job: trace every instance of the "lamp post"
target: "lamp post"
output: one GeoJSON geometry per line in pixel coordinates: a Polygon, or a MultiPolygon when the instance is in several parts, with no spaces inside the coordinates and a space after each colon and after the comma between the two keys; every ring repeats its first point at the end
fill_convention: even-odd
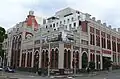
{"type": "MultiPolygon", "coordinates": [[[[74,54],[74,78],[76,75],[76,51],[74,54]]],[[[74,34],[78,31],[77,30],[73,30],[74,36],[74,44],[76,47],[76,34],[74,34]]]]}
{"type": "Polygon", "coordinates": [[[74,78],[76,75],[76,54],[75,52],[74,63],[74,78]]]}
{"type": "Polygon", "coordinates": [[[98,67],[100,70],[100,60],[98,63],[98,67]]]}
{"type": "Polygon", "coordinates": [[[48,78],[50,75],[50,62],[48,60],[48,78]]]}

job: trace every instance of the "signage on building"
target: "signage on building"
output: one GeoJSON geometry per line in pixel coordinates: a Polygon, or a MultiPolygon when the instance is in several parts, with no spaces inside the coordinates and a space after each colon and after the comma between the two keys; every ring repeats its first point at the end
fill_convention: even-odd
{"type": "Polygon", "coordinates": [[[102,50],[102,53],[105,54],[111,54],[111,51],[106,50],[102,50]]]}

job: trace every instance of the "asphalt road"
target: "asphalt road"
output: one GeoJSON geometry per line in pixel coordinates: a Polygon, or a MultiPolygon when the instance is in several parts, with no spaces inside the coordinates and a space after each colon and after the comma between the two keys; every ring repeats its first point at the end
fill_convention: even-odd
{"type": "MultiPolygon", "coordinates": [[[[89,75],[77,77],[74,79],[120,79],[120,70],[113,70],[115,71],[107,72],[103,72],[97,73],[99,74],[95,76],[91,76],[91,74],[89,75]]],[[[3,74],[13,78],[24,79],[51,79],[47,77],[43,77],[36,75],[38,74],[31,73],[19,72],[13,73],[9,73],[3,72],[3,74]]],[[[58,79],[63,79],[64,78],[60,78],[58,79]]],[[[55,78],[57,79],[59,78],[55,78]]],[[[1,73],[1,72],[0,71],[0,73],[1,73]]]]}

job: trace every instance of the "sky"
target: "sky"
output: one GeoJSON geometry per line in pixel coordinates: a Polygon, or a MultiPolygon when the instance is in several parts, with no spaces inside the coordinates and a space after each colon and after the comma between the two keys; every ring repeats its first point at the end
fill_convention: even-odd
{"type": "Polygon", "coordinates": [[[65,8],[70,7],[74,9],[78,10],[84,13],[88,13],[92,15],[92,17],[96,17],[96,19],[99,19],[103,21],[101,22],[106,22],[108,26],[109,25],[112,25],[113,28],[119,28],[120,26],[120,4],[119,6],[120,0],[2,0],[0,3],[0,26],[4,27],[6,30],[16,25],[16,24],[25,20],[27,16],[29,11],[32,10],[34,11],[35,15],[41,17],[45,17],[45,18],[53,15],[58,11],[65,8]]]}

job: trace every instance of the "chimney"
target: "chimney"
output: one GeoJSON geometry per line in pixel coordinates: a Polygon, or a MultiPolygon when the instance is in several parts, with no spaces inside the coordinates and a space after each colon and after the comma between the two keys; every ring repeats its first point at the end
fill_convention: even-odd
{"type": "Polygon", "coordinates": [[[114,31],[116,31],[116,28],[113,28],[114,31]]]}
{"type": "Polygon", "coordinates": [[[101,20],[97,20],[97,23],[101,24],[101,20]]]}
{"type": "Polygon", "coordinates": [[[29,15],[34,15],[34,11],[29,11],[29,15]]]}
{"type": "Polygon", "coordinates": [[[111,29],[111,25],[107,26],[111,29]]]}
{"type": "Polygon", "coordinates": [[[103,26],[106,26],[106,23],[103,23],[103,26]]]}
{"type": "Polygon", "coordinates": [[[95,17],[92,17],[92,20],[95,21],[95,17]]]}
{"type": "Polygon", "coordinates": [[[120,28],[118,28],[118,32],[120,32],[120,28]]]}

